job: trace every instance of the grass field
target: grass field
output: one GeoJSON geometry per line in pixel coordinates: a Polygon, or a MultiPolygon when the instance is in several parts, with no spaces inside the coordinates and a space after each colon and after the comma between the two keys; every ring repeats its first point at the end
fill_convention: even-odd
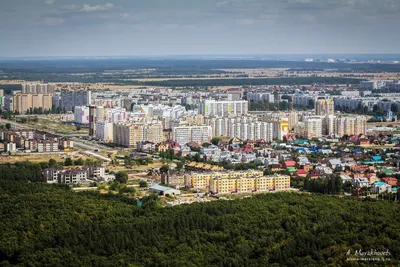
{"type": "Polygon", "coordinates": [[[32,121],[25,124],[23,125],[28,125],[32,128],[34,129],[48,131],[60,134],[88,134],[88,129],[82,129],[78,131],[76,130],[76,126],[74,126],[55,121],[54,121],[50,119],[46,119],[42,117],[43,118],[38,118],[38,122],[34,122],[32,121]]]}
{"type": "Polygon", "coordinates": [[[63,154],[64,158],[60,155],[42,154],[28,154],[26,155],[0,156],[0,164],[9,163],[13,163],[23,161],[29,161],[37,163],[42,162],[47,162],[51,159],[53,159],[57,161],[58,162],[64,162],[66,156],[64,155],[63,154]]]}

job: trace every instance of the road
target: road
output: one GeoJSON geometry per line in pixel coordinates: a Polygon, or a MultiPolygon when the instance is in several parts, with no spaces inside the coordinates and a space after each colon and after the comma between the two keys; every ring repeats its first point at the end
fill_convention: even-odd
{"type": "Polygon", "coordinates": [[[81,151],[81,153],[86,155],[94,157],[107,162],[111,162],[112,160],[108,158],[92,152],[88,151],[81,151]]]}

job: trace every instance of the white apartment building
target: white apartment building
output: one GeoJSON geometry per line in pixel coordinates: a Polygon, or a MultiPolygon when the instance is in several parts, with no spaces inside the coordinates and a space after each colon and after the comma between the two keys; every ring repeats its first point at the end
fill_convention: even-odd
{"type": "Polygon", "coordinates": [[[204,100],[200,105],[199,109],[200,113],[201,114],[207,116],[218,116],[222,117],[227,116],[231,114],[240,115],[246,115],[248,112],[248,102],[244,100],[234,101],[224,101],[208,100],[204,100]]]}
{"type": "Polygon", "coordinates": [[[96,124],[96,139],[101,140],[107,143],[112,143],[113,141],[113,123],[112,123],[108,121],[97,121],[96,124]]]}
{"type": "Polygon", "coordinates": [[[258,92],[254,92],[252,93],[247,93],[247,100],[258,101],[265,101],[270,103],[274,103],[275,101],[274,95],[270,93],[263,92],[257,93],[258,92]]]}
{"type": "Polygon", "coordinates": [[[393,82],[392,80],[375,80],[371,81],[361,81],[360,84],[360,89],[367,90],[374,90],[381,89],[385,87],[393,82]]]}
{"type": "Polygon", "coordinates": [[[173,140],[177,142],[182,145],[185,144],[192,142],[197,142],[195,143],[201,144],[206,142],[210,142],[212,137],[212,130],[211,126],[183,126],[181,127],[174,127],[172,130],[173,136],[173,140]]]}
{"type": "Polygon", "coordinates": [[[82,124],[89,124],[89,107],[85,106],[76,106],[74,110],[74,119],[75,123],[82,124]]]}
{"type": "Polygon", "coordinates": [[[301,129],[297,128],[297,134],[298,134],[308,139],[317,138],[318,138],[322,137],[323,133],[323,117],[317,116],[313,116],[315,117],[306,117],[303,121],[303,123],[301,129]]]}
{"type": "Polygon", "coordinates": [[[115,123],[116,122],[126,121],[127,117],[127,113],[125,108],[112,108],[108,110],[108,118],[109,122],[115,123]]]}

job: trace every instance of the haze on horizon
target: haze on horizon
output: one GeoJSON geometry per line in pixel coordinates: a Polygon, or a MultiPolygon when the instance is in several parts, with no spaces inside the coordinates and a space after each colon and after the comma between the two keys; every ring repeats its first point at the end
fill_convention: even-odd
{"type": "Polygon", "coordinates": [[[143,1],[103,0],[68,1],[64,0],[14,0],[0,2],[0,36],[0,57],[79,56],[167,55],[232,54],[266,54],[371,53],[400,53],[400,37],[397,33],[400,23],[400,1],[396,0],[246,0],[206,0],[198,1],[176,0],[147,0],[143,1]]]}

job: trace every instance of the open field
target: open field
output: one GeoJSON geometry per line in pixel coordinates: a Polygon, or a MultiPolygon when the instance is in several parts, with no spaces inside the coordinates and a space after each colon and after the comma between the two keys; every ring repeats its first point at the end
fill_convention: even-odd
{"type": "Polygon", "coordinates": [[[41,117],[40,117],[37,122],[30,121],[23,125],[29,126],[30,128],[40,130],[48,131],[60,134],[88,134],[88,129],[82,129],[78,131],[77,132],[76,127],[71,125],[65,124],[41,117]]]}
{"type": "Polygon", "coordinates": [[[58,162],[64,162],[66,157],[68,157],[68,156],[60,154],[26,154],[28,155],[24,155],[0,156],[0,164],[11,163],[13,163],[23,161],[29,161],[37,163],[42,162],[47,162],[51,159],[53,159],[57,161],[58,162]]]}

